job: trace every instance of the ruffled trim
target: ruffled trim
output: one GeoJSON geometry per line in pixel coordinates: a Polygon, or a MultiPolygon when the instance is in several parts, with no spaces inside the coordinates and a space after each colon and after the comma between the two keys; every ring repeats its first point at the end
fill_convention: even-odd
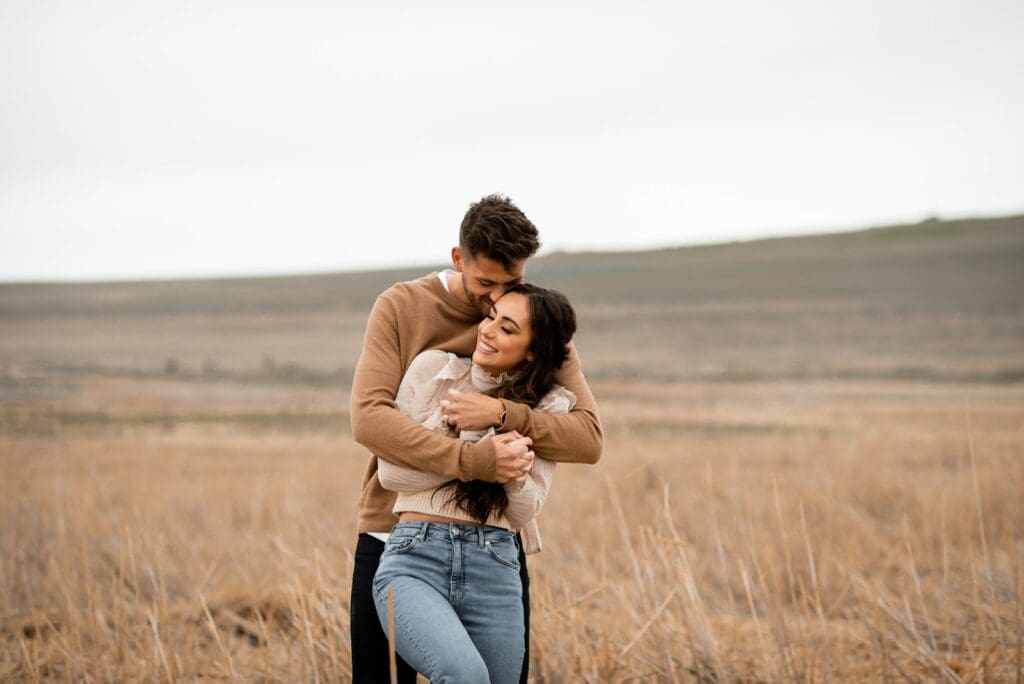
{"type": "Polygon", "coordinates": [[[458,380],[465,376],[470,369],[472,363],[469,358],[461,357],[453,353],[447,353],[447,359],[445,365],[440,368],[434,377],[438,379],[458,380]]]}
{"type": "Polygon", "coordinates": [[[568,389],[560,385],[556,385],[553,389],[546,394],[538,403],[536,410],[547,413],[558,414],[565,413],[569,413],[575,404],[577,399],[576,395],[568,389]]]}
{"type": "Polygon", "coordinates": [[[437,379],[457,381],[465,377],[469,372],[472,383],[477,390],[483,392],[495,389],[511,382],[519,375],[514,372],[503,372],[496,376],[482,368],[473,364],[471,358],[459,356],[453,353],[445,353],[447,357],[443,366],[433,375],[437,379]]]}
{"type": "Polygon", "coordinates": [[[512,382],[518,375],[514,372],[503,372],[496,376],[490,373],[477,365],[473,364],[471,368],[471,378],[474,385],[478,389],[482,391],[488,391],[512,382]]]}

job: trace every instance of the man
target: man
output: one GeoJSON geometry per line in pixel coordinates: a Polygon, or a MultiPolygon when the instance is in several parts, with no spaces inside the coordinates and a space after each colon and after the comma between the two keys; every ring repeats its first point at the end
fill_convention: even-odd
{"type": "MultiPolygon", "coordinates": [[[[372,582],[388,533],[397,519],[391,511],[396,495],[382,488],[376,476],[378,458],[463,481],[478,480],[503,483],[522,478],[530,469],[535,452],[552,461],[594,463],[600,458],[603,439],[596,406],[573,348],[556,380],[576,395],[577,403],[568,415],[539,413],[522,404],[473,393],[452,394],[444,408],[455,430],[496,428],[499,436],[473,444],[426,430],[396,409],[394,399],[403,375],[414,357],[424,350],[437,349],[470,357],[476,345],[477,324],[507,288],[523,279],[526,261],[540,247],[536,228],[508,198],[492,195],[471,206],[460,226],[460,244],[451,251],[454,269],[395,285],[379,296],[370,314],[361,355],[353,378],[351,416],[354,439],[372,452],[359,501],[358,537],[353,570],[350,623],[354,683],[389,681],[388,639],[380,626],[372,595],[372,582]]],[[[520,553],[527,649],[521,679],[526,682],[529,654],[529,582],[524,555],[520,553]]],[[[400,660],[399,681],[415,682],[415,672],[400,660]]]]}

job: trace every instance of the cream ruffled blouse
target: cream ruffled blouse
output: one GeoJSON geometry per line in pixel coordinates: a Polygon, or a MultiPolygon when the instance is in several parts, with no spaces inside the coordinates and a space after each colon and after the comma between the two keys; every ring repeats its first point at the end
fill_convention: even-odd
{"type": "MultiPolygon", "coordinates": [[[[414,359],[402,380],[395,399],[397,408],[428,429],[455,437],[454,431],[445,423],[440,403],[450,390],[474,392],[487,392],[509,381],[507,374],[495,377],[473,364],[470,359],[438,350],[430,350],[420,354],[414,359]]],[[[433,494],[450,479],[440,475],[398,465],[378,458],[378,477],[383,488],[399,493],[393,511],[397,514],[408,511],[458,519],[467,519],[467,514],[448,501],[447,493],[433,494]]],[[[540,540],[534,519],[541,509],[551,484],[555,468],[555,462],[537,457],[525,481],[505,484],[509,503],[504,515],[491,517],[486,524],[523,532],[525,550],[529,553],[540,549],[540,540]]],[[[569,413],[576,400],[575,394],[563,387],[555,386],[538,404],[535,410],[551,413],[569,413]]],[[[494,437],[494,428],[476,431],[464,430],[457,436],[461,439],[473,442],[494,437]]]]}

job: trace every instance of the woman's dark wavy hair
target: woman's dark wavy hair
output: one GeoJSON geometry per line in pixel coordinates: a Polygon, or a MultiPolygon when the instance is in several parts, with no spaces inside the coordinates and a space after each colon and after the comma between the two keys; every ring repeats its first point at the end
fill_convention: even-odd
{"type": "MultiPolygon", "coordinates": [[[[576,315],[567,298],[559,292],[526,283],[519,283],[506,290],[505,294],[518,293],[527,296],[532,336],[528,350],[533,359],[522,368],[511,382],[491,392],[492,396],[525,404],[534,409],[555,384],[555,374],[563,365],[568,355],[568,345],[576,330],[576,315]]],[[[468,482],[455,480],[450,483],[451,496],[449,500],[482,524],[493,514],[499,516],[505,512],[508,502],[504,485],[477,480],[468,482]]]]}

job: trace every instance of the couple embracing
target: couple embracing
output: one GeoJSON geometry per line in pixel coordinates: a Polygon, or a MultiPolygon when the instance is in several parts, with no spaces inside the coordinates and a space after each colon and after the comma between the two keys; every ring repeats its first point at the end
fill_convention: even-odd
{"type": "Polygon", "coordinates": [[[356,683],[389,681],[389,635],[398,655],[399,682],[414,682],[417,671],[433,682],[526,682],[529,657],[529,583],[525,555],[541,548],[535,517],[547,496],[556,462],[595,463],[601,455],[602,437],[596,406],[570,341],[576,329],[575,313],[561,293],[523,282],[526,262],[540,247],[536,228],[508,198],[490,195],[470,207],[461,224],[458,247],[452,248],[452,269],[393,286],[378,297],[369,317],[362,353],[353,380],[351,413],[354,438],[373,453],[363,480],[350,605],[353,678],[356,683]]]}

